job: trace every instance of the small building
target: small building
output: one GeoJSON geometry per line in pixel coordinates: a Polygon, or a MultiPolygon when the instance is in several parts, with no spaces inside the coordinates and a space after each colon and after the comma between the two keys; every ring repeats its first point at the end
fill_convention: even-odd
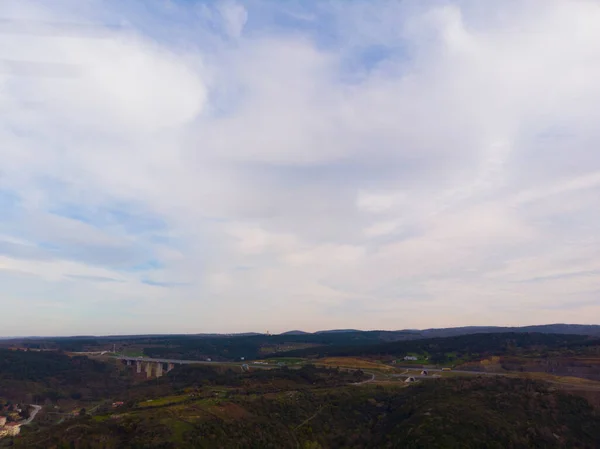
{"type": "Polygon", "coordinates": [[[7,424],[3,428],[7,430],[7,435],[10,436],[15,436],[19,434],[20,432],[20,424],[19,424],[15,422],[11,422],[7,424]]]}
{"type": "Polygon", "coordinates": [[[115,408],[120,407],[124,405],[124,402],[122,401],[112,402],[112,407],[115,408]]]}
{"type": "Polygon", "coordinates": [[[416,356],[405,356],[404,359],[406,361],[416,361],[418,360],[416,356]]]}
{"type": "Polygon", "coordinates": [[[413,377],[409,377],[403,382],[407,383],[411,383],[416,382],[416,379],[413,377]]]}
{"type": "Polygon", "coordinates": [[[7,418],[4,416],[0,416],[0,427],[4,426],[6,423],[7,418]]]}

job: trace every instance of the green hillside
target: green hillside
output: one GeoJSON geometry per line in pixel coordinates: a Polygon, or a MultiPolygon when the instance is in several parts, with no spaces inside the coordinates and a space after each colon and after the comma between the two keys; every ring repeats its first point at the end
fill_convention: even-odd
{"type": "Polygon", "coordinates": [[[299,388],[300,384],[293,381],[271,393],[251,394],[245,389],[201,389],[198,393],[158,398],[137,403],[123,409],[91,417],[82,417],[37,433],[25,434],[13,443],[15,448],[169,448],[463,448],[597,448],[600,441],[600,416],[584,399],[554,391],[545,384],[528,380],[501,378],[464,378],[422,382],[409,387],[353,386],[299,388]]]}
{"type": "Polygon", "coordinates": [[[360,345],[331,345],[308,348],[270,355],[270,357],[314,357],[357,356],[401,356],[411,354],[421,354],[428,355],[431,363],[444,363],[454,359],[468,360],[472,358],[490,355],[517,354],[539,354],[550,355],[554,353],[566,354],[570,351],[585,350],[594,347],[600,346],[600,341],[587,336],[559,334],[527,333],[505,333],[473,334],[442,338],[435,338],[360,345]]]}

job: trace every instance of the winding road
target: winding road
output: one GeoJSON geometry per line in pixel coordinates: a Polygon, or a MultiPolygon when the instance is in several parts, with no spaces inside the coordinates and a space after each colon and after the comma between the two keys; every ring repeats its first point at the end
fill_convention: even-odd
{"type": "Polygon", "coordinates": [[[370,374],[371,376],[371,378],[360,382],[356,382],[351,384],[352,385],[361,385],[375,381],[375,374],[370,372],[365,372],[365,374],[370,374]]]}
{"type": "Polygon", "coordinates": [[[21,422],[21,425],[27,425],[31,423],[34,419],[38,413],[42,408],[41,406],[32,404],[30,407],[34,408],[29,417],[25,420],[21,422]]]}

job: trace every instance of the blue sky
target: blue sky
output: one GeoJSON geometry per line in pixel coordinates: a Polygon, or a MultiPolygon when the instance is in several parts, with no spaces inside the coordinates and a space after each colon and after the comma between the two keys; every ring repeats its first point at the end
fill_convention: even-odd
{"type": "Polygon", "coordinates": [[[473,325],[520,325],[558,322],[597,323],[600,317],[599,276],[600,112],[600,7],[595,1],[511,1],[484,7],[474,1],[191,1],[25,1],[1,3],[0,18],[14,20],[0,32],[0,303],[0,335],[45,335],[315,330],[329,328],[395,329],[473,325]]]}

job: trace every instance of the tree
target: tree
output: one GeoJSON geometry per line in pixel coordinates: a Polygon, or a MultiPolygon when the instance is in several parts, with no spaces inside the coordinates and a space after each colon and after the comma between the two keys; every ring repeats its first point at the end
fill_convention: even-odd
{"type": "Polygon", "coordinates": [[[441,353],[435,353],[431,355],[430,360],[433,364],[442,364],[448,361],[448,359],[445,354],[441,353]]]}

